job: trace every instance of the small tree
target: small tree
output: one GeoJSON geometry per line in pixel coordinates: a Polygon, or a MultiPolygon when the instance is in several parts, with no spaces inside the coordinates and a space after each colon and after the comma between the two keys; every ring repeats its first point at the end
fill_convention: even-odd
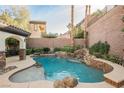
{"type": "Polygon", "coordinates": [[[78,32],[74,34],[74,38],[84,38],[84,32],[81,27],[82,26],[77,27],[77,30],[74,32],[78,32]]]}
{"type": "Polygon", "coordinates": [[[0,12],[0,19],[11,25],[13,25],[23,29],[27,31],[29,31],[29,19],[30,15],[28,9],[24,6],[9,6],[9,9],[6,9],[2,10],[1,14],[0,12]]]}

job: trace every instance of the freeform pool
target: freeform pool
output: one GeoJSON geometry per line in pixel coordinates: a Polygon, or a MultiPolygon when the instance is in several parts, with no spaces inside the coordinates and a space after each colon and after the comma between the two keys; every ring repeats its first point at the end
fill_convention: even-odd
{"type": "Polygon", "coordinates": [[[104,80],[103,74],[104,74],[102,70],[100,70],[90,67],[85,64],[83,64],[76,60],[67,59],[56,57],[37,57],[39,58],[34,58],[34,60],[40,64],[42,64],[43,67],[45,72],[45,79],[48,80],[60,80],[68,76],[71,76],[76,78],[80,81],[78,82],[88,82],[86,83],[91,82],[89,83],[94,82],[99,82],[104,80]]]}
{"type": "Polygon", "coordinates": [[[40,70],[42,73],[42,75],[39,71],[39,68],[33,67],[26,69],[15,74],[10,77],[10,80],[14,82],[24,82],[40,80],[47,79],[45,80],[50,80],[54,81],[55,80],[60,80],[68,76],[71,76],[76,78],[80,81],[79,82],[91,83],[100,82],[104,80],[103,74],[104,74],[102,70],[100,70],[90,67],[85,64],[78,62],[80,61],[75,60],[67,59],[56,57],[38,57],[33,59],[35,60],[35,61],[43,66],[43,69],[41,66],[40,70]],[[43,70],[44,67],[44,73],[42,72],[43,70]]]}

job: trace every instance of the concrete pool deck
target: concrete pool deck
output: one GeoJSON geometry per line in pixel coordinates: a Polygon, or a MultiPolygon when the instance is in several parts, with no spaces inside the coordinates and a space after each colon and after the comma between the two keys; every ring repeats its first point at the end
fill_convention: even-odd
{"type": "MultiPolygon", "coordinates": [[[[18,60],[18,56],[14,57],[7,58],[7,66],[17,66],[17,68],[6,73],[2,75],[0,75],[0,87],[3,88],[53,88],[53,83],[52,81],[44,80],[34,81],[23,83],[19,83],[11,82],[9,79],[10,76],[15,73],[21,70],[29,67],[33,65],[34,63],[35,65],[35,62],[31,57],[27,56],[26,60],[20,61],[18,60]]],[[[124,79],[123,76],[124,78],[124,67],[122,67],[116,64],[110,63],[113,67],[115,69],[111,72],[104,75],[107,77],[109,77],[113,78],[114,75],[114,79],[119,80],[119,78],[124,79]]],[[[79,83],[76,88],[114,88],[113,86],[104,81],[103,82],[93,83],[79,83]]],[[[124,86],[121,87],[124,88],[124,86]]],[[[107,63],[109,64],[108,61],[107,63]]]]}

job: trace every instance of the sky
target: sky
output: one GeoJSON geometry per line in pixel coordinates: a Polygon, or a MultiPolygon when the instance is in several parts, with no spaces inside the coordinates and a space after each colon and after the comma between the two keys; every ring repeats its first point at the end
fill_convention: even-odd
{"type": "MultiPolygon", "coordinates": [[[[47,27],[46,29],[47,33],[51,32],[52,33],[64,33],[68,31],[67,25],[70,23],[71,10],[71,6],[67,5],[29,5],[25,7],[29,8],[28,9],[30,14],[30,20],[34,20],[45,21],[47,22],[46,27],[47,27]]],[[[81,21],[84,17],[85,13],[85,6],[81,5],[83,6],[75,5],[74,8],[74,23],[75,25],[81,21]]],[[[97,10],[98,9],[102,9],[106,6],[102,5],[92,5],[91,8],[91,13],[97,10]]],[[[0,8],[5,8],[8,6],[3,6],[1,7],[0,5],[0,8]]]]}
{"type": "MultiPolygon", "coordinates": [[[[47,23],[47,32],[57,33],[61,34],[59,33],[64,33],[68,31],[67,25],[71,22],[70,21],[71,7],[66,5],[47,5],[49,6],[44,5],[38,6],[39,5],[35,5],[33,6],[28,6],[28,8],[30,12],[31,16],[31,20],[35,20],[46,21],[47,23]]],[[[84,15],[85,7],[86,6],[74,6],[74,23],[75,25],[83,19],[85,14],[84,15]]],[[[97,6],[99,5],[95,6],[96,5],[92,6],[91,7],[91,13],[97,10],[98,9],[103,9],[105,6],[104,5],[100,6],[102,5],[97,6]]]]}

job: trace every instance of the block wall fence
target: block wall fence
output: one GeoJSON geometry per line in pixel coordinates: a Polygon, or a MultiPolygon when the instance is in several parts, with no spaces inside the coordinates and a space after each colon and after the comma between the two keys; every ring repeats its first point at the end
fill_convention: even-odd
{"type": "MultiPolygon", "coordinates": [[[[28,39],[27,40],[27,47],[30,48],[40,48],[44,47],[55,48],[61,48],[65,46],[71,46],[72,44],[72,40],[67,38],[30,38],[28,39]]],[[[74,41],[76,46],[77,45],[83,46],[84,44],[84,40],[82,39],[75,39],[74,41]]]]}

